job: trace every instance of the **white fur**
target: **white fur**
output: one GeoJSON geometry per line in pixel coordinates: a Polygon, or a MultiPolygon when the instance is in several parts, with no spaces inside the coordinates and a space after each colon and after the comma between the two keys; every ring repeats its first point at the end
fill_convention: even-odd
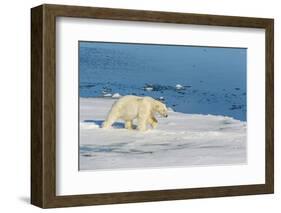
{"type": "Polygon", "coordinates": [[[119,119],[125,120],[125,128],[132,129],[133,122],[134,118],[138,120],[138,130],[143,131],[147,130],[147,124],[150,124],[154,128],[156,127],[158,122],[155,117],[156,112],[165,117],[167,117],[167,109],[165,104],[150,97],[128,96],[130,95],[121,98],[114,103],[107,117],[102,126],[104,128],[109,128],[113,123],[119,119]]]}

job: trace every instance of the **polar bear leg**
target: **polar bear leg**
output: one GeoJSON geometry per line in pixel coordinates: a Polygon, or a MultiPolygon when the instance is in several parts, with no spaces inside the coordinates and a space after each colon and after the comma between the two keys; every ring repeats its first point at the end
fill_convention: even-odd
{"type": "Polygon", "coordinates": [[[111,125],[116,121],[112,120],[105,120],[102,125],[102,128],[106,128],[104,129],[111,127],[111,125]]]}
{"type": "Polygon", "coordinates": [[[148,123],[152,126],[153,129],[157,127],[158,122],[156,118],[153,116],[148,119],[148,123]]]}
{"type": "Polygon", "coordinates": [[[107,128],[111,127],[112,124],[117,120],[118,120],[118,117],[115,116],[113,112],[110,112],[106,120],[103,122],[102,127],[103,128],[107,128]]]}
{"type": "Polygon", "coordinates": [[[125,128],[128,129],[132,129],[132,121],[125,121],[125,128]]]}
{"type": "Polygon", "coordinates": [[[137,120],[138,118],[138,128],[136,128],[140,131],[146,131],[149,118],[150,118],[150,113],[151,111],[149,107],[149,103],[146,101],[143,100],[140,102],[138,114],[137,120]]]}
{"type": "Polygon", "coordinates": [[[139,119],[138,122],[138,128],[136,128],[140,131],[146,131],[147,124],[146,120],[143,119],[139,119]]]}
{"type": "Polygon", "coordinates": [[[146,131],[148,122],[148,115],[144,114],[140,115],[142,116],[138,116],[138,128],[136,128],[140,131],[146,131]]]}

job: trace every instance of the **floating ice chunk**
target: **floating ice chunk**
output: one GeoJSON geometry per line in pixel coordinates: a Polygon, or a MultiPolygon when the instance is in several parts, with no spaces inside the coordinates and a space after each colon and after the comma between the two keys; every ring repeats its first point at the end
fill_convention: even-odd
{"type": "Polygon", "coordinates": [[[112,94],[111,93],[107,93],[107,94],[102,95],[105,97],[112,97],[112,94]]]}
{"type": "Polygon", "coordinates": [[[110,88],[103,88],[102,93],[102,94],[106,94],[112,92],[112,89],[110,88]]]}
{"type": "Polygon", "coordinates": [[[116,93],[112,95],[112,98],[118,98],[123,97],[118,93],[116,93]]]}
{"type": "Polygon", "coordinates": [[[143,89],[147,91],[151,91],[154,90],[154,86],[151,84],[145,84],[143,89]]]}
{"type": "Polygon", "coordinates": [[[175,88],[179,90],[184,88],[182,85],[178,84],[174,87],[177,87],[175,88]]]}
{"type": "Polygon", "coordinates": [[[153,87],[145,87],[144,89],[147,91],[152,91],[153,89],[153,87]]]}

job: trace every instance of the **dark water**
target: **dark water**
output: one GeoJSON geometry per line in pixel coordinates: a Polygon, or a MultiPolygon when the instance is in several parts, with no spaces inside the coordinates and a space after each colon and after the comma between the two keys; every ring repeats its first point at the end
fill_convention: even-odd
{"type": "Polygon", "coordinates": [[[132,94],[142,96],[150,96],[157,99],[161,98],[168,106],[179,112],[221,115],[229,116],[244,121],[246,120],[246,63],[247,49],[243,48],[222,48],[206,47],[163,45],[130,44],[120,43],[86,42],[79,42],[79,51],[80,97],[97,97],[117,93],[124,95],[132,94]],[[177,84],[183,86],[177,88],[177,84]]]}

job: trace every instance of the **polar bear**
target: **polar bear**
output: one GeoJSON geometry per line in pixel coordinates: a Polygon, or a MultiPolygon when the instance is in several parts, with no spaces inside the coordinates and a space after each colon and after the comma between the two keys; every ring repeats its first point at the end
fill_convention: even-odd
{"type": "Polygon", "coordinates": [[[158,113],[164,117],[168,117],[167,109],[165,104],[150,97],[142,97],[129,95],[123,97],[118,100],[113,104],[111,109],[102,125],[102,128],[109,128],[116,120],[121,119],[125,121],[125,129],[132,129],[133,122],[134,118],[138,120],[138,125],[137,129],[144,132],[147,128],[147,124],[151,124],[152,128],[156,128],[158,122],[155,117],[154,113],[158,113]]]}

